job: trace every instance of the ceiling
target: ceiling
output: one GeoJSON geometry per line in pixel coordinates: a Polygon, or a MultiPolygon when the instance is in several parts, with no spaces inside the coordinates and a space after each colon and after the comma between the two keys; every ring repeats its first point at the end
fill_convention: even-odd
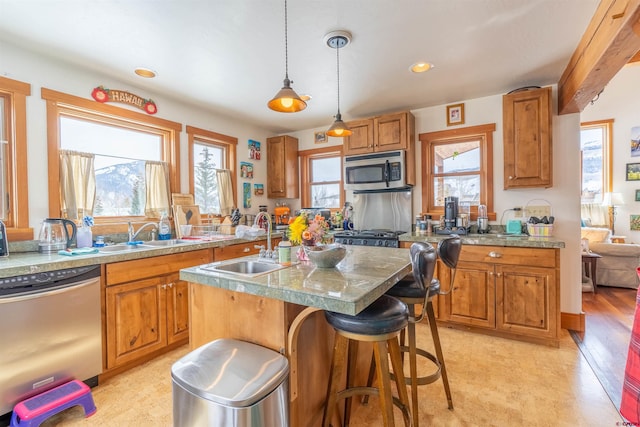
{"type": "MultiPolygon", "coordinates": [[[[281,87],[285,72],[284,37],[284,0],[0,0],[0,40],[65,61],[122,82],[122,89],[149,98],[145,90],[178,99],[214,113],[254,124],[276,134],[318,127],[329,127],[337,110],[336,51],[324,45],[323,38],[329,31],[346,30],[352,33],[352,42],[340,52],[340,108],[345,121],[401,110],[428,107],[507,92],[520,87],[532,85],[544,86],[557,83],[600,0],[290,0],[288,4],[288,36],[289,74],[296,92],[313,96],[305,110],[298,113],[276,113],[265,105],[281,87]],[[425,74],[412,74],[408,68],[416,61],[430,61],[436,67],[425,74]],[[146,80],[132,73],[135,67],[152,68],[159,76],[146,80]]],[[[96,86],[105,82],[97,76],[96,86]]]]}

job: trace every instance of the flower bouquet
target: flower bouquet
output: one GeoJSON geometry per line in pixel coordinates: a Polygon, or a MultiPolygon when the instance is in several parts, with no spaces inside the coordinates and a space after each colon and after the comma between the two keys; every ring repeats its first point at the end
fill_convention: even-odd
{"type": "MultiPolygon", "coordinates": [[[[326,244],[332,242],[332,237],[329,231],[329,225],[322,215],[315,215],[312,219],[308,212],[302,211],[298,216],[290,220],[287,235],[289,239],[294,245],[313,246],[317,244],[326,244]]],[[[306,254],[301,247],[298,251],[298,258],[301,260],[308,260],[306,254]]]]}

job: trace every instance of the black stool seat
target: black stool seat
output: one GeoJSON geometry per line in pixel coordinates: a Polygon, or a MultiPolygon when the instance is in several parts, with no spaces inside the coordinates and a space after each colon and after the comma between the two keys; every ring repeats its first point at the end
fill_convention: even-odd
{"type": "MultiPolygon", "coordinates": [[[[414,280],[402,279],[386,292],[386,294],[397,298],[424,299],[426,290],[418,283],[414,280]]],[[[438,279],[433,279],[429,287],[428,294],[428,298],[438,295],[440,288],[440,283],[438,279]]]]}
{"type": "Polygon", "coordinates": [[[358,314],[354,316],[325,311],[325,316],[328,323],[335,329],[356,334],[367,335],[381,335],[401,331],[407,326],[408,320],[408,309],[406,304],[393,297],[387,295],[383,295],[358,314]]]}

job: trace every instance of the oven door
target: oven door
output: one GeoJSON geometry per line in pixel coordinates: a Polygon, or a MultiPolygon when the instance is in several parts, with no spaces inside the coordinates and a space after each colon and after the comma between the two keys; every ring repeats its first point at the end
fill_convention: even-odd
{"type": "Polygon", "coordinates": [[[353,156],[347,156],[344,160],[344,188],[348,190],[379,190],[397,188],[401,188],[406,186],[406,174],[404,158],[405,156],[403,151],[393,151],[367,155],[353,156]]]}

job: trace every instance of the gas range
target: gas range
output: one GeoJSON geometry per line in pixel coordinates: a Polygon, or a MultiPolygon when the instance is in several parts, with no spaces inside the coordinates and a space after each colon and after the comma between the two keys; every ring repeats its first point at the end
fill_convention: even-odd
{"type": "Polygon", "coordinates": [[[376,246],[381,247],[399,248],[399,238],[398,236],[405,233],[404,231],[378,230],[348,230],[334,234],[334,238],[335,242],[347,245],[376,246]]]}

